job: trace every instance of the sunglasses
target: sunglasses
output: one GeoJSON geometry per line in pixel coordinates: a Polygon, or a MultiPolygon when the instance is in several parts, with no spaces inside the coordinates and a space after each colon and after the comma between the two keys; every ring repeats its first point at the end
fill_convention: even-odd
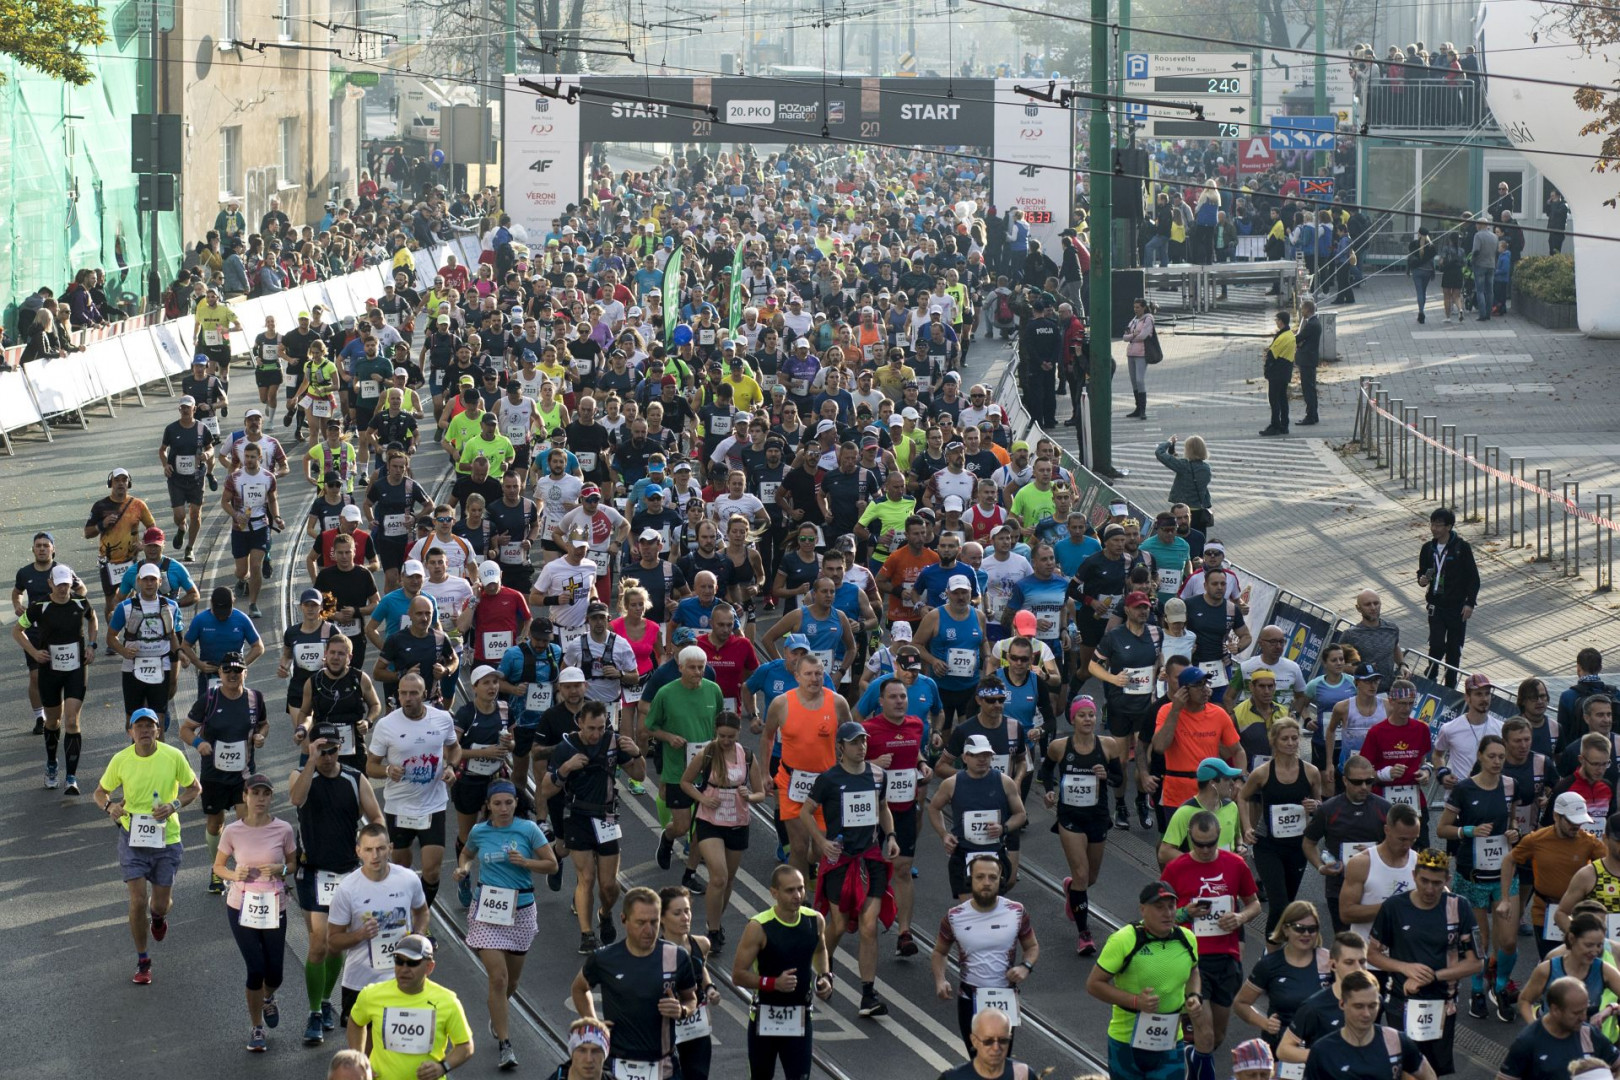
{"type": "Polygon", "coordinates": [[[422,959],[412,959],[395,955],[394,962],[396,966],[402,965],[413,968],[420,966],[425,961],[422,959]]]}
{"type": "Polygon", "coordinates": [[[1367,786],[1373,783],[1372,778],[1350,778],[1346,777],[1344,781],[1346,785],[1353,786],[1367,786]]]}
{"type": "Polygon", "coordinates": [[[1193,847],[1201,850],[1215,848],[1218,846],[1219,841],[1219,839],[1202,842],[1192,839],[1191,844],[1193,847]]]}
{"type": "Polygon", "coordinates": [[[1302,924],[1296,923],[1290,925],[1289,929],[1296,933],[1308,935],[1313,935],[1319,933],[1321,927],[1316,924],[1302,924]]]}
{"type": "Polygon", "coordinates": [[[976,1040],[982,1045],[993,1047],[998,1046],[1010,1047],[1013,1041],[1011,1037],[979,1037],[975,1036],[976,1040]]]}
{"type": "Polygon", "coordinates": [[[436,516],[434,520],[443,523],[453,523],[455,519],[453,516],[436,516]]]}

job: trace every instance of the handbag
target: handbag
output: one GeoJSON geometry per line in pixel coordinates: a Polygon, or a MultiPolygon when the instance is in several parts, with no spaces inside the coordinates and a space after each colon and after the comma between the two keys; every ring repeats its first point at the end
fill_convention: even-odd
{"type": "Polygon", "coordinates": [[[1143,353],[1145,361],[1148,365],[1157,365],[1163,361],[1164,355],[1159,338],[1156,331],[1143,340],[1143,353]]]}

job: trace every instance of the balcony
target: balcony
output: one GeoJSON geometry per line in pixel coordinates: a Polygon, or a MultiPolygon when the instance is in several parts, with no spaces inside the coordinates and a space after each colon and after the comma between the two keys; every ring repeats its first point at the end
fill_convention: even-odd
{"type": "MultiPolygon", "coordinates": [[[[1451,129],[1495,125],[1484,96],[1483,79],[1463,76],[1452,82],[1442,78],[1401,78],[1375,77],[1367,84],[1364,102],[1366,123],[1370,129],[1451,129]]],[[[1418,73],[1427,69],[1415,68],[1418,73]]]]}

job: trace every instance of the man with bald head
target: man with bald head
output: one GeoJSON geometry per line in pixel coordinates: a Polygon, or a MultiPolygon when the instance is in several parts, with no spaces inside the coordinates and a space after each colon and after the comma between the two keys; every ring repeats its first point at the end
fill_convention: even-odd
{"type": "Polygon", "coordinates": [[[1343,632],[1340,642],[1357,650],[1363,663],[1371,663],[1380,675],[1380,692],[1386,692],[1403,662],[1403,652],[1399,644],[1399,627],[1381,617],[1382,602],[1378,593],[1369,589],[1357,594],[1355,605],[1360,619],[1355,625],[1343,632]]]}
{"type": "Polygon", "coordinates": [[[987,1008],[977,1013],[973,1019],[970,1036],[975,1052],[972,1060],[940,1074],[938,1080],[1020,1080],[1034,1074],[1028,1067],[1013,1060],[1009,1053],[1012,1037],[1010,1020],[1006,1013],[997,1008],[987,1008]]]}

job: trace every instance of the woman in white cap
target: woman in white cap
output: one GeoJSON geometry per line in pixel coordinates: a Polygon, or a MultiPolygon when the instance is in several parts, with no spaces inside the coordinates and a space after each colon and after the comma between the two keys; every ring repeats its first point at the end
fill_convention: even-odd
{"type": "MultiPolygon", "coordinates": [[[[498,699],[500,671],[484,663],[473,670],[471,679],[472,699],[458,708],[453,717],[464,765],[451,789],[451,798],[458,815],[458,856],[485,802],[489,785],[502,770],[509,767],[514,739],[506,714],[498,699]]],[[[461,881],[460,896],[463,907],[471,904],[470,884],[464,877],[461,881]]]]}
{"type": "Polygon", "coordinates": [[[299,851],[293,826],[270,815],[273,785],[267,777],[257,774],[246,779],[243,816],[224,827],[212,871],[215,876],[231,883],[226,900],[229,926],[247,967],[246,996],[252,1026],[246,1048],[254,1053],[267,1050],[266,1028],[278,1026],[279,1013],[274,996],[283,981],[287,896],[284,879],[299,851]]]}
{"type": "Polygon", "coordinates": [[[531,819],[518,816],[519,798],[517,788],[504,778],[486,784],[482,821],[475,825],[460,848],[455,876],[464,895],[469,895],[473,865],[477,865],[478,884],[477,903],[469,909],[466,942],[477,953],[488,974],[488,1004],[491,1030],[497,1041],[498,1067],[503,1070],[515,1069],[518,1064],[510,1039],[508,1000],[516,994],[527,954],[538,931],[533,874],[554,874],[559,864],[546,833],[531,819]]]}

